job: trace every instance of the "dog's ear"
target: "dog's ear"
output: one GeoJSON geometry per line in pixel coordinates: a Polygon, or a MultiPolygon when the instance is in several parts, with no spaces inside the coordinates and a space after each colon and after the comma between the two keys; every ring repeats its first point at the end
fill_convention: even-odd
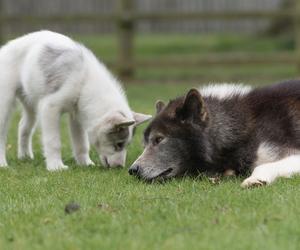
{"type": "Polygon", "coordinates": [[[120,130],[120,129],[128,127],[134,124],[135,124],[135,120],[132,118],[128,118],[124,116],[121,112],[112,112],[105,115],[99,119],[95,121],[95,122],[87,132],[88,132],[89,139],[92,144],[94,144],[99,134],[104,132],[106,133],[109,131],[114,132],[120,130]]]}
{"type": "Polygon", "coordinates": [[[176,110],[176,116],[182,120],[183,121],[187,121],[199,124],[205,122],[208,118],[204,102],[198,90],[196,89],[191,89],[187,94],[185,97],[183,105],[181,108],[176,110]]]}
{"type": "Polygon", "coordinates": [[[122,114],[119,111],[118,113],[111,115],[111,116],[108,120],[108,121],[114,128],[115,129],[125,128],[130,126],[134,124],[136,120],[130,119],[126,117],[122,114]]]}
{"type": "Polygon", "coordinates": [[[132,112],[135,122],[135,124],[136,126],[141,124],[151,119],[153,117],[150,115],[148,115],[140,113],[132,112]]]}
{"type": "Polygon", "coordinates": [[[124,120],[126,121],[122,121],[119,123],[115,124],[115,126],[113,127],[118,128],[125,128],[130,126],[134,124],[136,122],[133,120],[124,120]]]}
{"type": "Polygon", "coordinates": [[[163,101],[159,100],[155,102],[157,103],[155,104],[156,108],[156,114],[160,113],[165,106],[165,103],[163,101]]]}

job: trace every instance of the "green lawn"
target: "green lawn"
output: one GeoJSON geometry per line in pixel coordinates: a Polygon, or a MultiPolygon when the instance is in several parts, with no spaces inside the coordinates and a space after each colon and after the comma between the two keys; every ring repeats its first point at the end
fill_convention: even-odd
{"type": "MultiPolygon", "coordinates": [[[[300,194],[299,190],[300,178],[278,181],[273,185],[268,187],[246,190],[240,188],[241,179],[225,179],[216,186],[207,180],[193,179],[174,180],[164,184],[147,184],[139,181],[127,174],[127,168],[142,151],[141,144],[142,128],[139,128],[133,142],[130,146],[127,167],[121,170],[108,170],[99,166],[87,168],[76,166],[72,158],[65,123],[62,129],[63,139],[63,159],[71,168],[67,171],[56,173],[50,173],[45,170],[38,134],[34,139],[35,161],[17,161],[16,156],[16,130],[19,113],[13,118],[8,145],[8,157],[10,169],[0,169],[0,249],[107,249],[167,249],[299,249],[300,241],[300,194]],[[80,210],[72,214],[65,214],[64,206],[71,201],[77,202],[81,206],[80,210]]],[[[173,85],[158,84],[154,85],[127,85],[127,91],[131,105],[136,111],[153,113],[153,104],[157,98],[165,100],[185,92],[191,85],[173,85]]],[[[96,154],[92,151],[92,159],[99,163],[96,154]]]]}

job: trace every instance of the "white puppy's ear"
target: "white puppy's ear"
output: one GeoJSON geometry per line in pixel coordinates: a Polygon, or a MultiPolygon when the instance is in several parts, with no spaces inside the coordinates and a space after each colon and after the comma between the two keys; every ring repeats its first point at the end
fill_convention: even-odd
{"type": "Polygon", "coordinates": [[[114,128],[125,128],[130,126],[134,124],[135,124],[135,120],[125,117],[122,113],[118,112],[115,114],[114,114],[110,117],[110,121],[109,121],[114,128]]]}
{"type": "Polygon", "coordinates": [[[123,128],[128,127],[136,123],[135,122],[134,120],[129,120],[127,121],[122,121],[119,123],[115,124],[115,128],[123,128]]]}
{"type": "Polygon", "coordinates": [[[92,144],[95,144],[98,137],[99,138],[103,133],[107,133],[109,131],[113,132],[117,132],[124,128],[128,127],[136,123],[136,121],[132,118],[128,118],[120,112],[113,112],[108,114],[107,114],[103,117],[95,122],[87,132],[88,132],[89,139],[92,144]]]}
{"type": "Polygon", "coordinates": [[[136,126],[141,124],[151,119],[153,117],[150,115],[148,115],[140,113],[132,112],[135,122],[135,124],[136,126]]]}

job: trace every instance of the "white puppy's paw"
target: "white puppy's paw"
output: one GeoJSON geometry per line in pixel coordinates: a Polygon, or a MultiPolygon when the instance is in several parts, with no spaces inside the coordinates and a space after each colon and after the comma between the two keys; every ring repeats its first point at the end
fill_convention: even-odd
{"type": "Polygon", "coordinates": [[[8,165],[6,160],[0,160],[0,168],[7,168],[8,166],[8,165]]]}
{"type": "Polygon", "coordinates": [[[76,160],[78,165],[87,166],[93,166],[96,164],[88,157],[84,157],[76,160]]]}
{"type": "Polygon", "coordinates": [[[241,187],[246,188],[257,187],[264,186],[270,184],[270,181],[266,178],[261,178],[253,176],[251,176],[249,177],[242,182],[241,187]]]}
{"type": "Polygon", "coordinates": [[[32,161],[34,158],[34,157],[33,153],[18,153],[18,159],[21,160],[31,159],[32,161]]]}
{"type": "Polygon", "coordinates": [[[67,170],[68,168],[69,167],[65,165],[61,162],[58,162],[54,163],[54,162],[50,164],[47,164],[47,170],[52,172],[57,171],[67,170]]]}
{"type": "Polygon", "coordinates": [[[87,160],[87,161],[82,164],[82,165],[87,166],[93,166],[96,164],[90,159],[87,160]]]}

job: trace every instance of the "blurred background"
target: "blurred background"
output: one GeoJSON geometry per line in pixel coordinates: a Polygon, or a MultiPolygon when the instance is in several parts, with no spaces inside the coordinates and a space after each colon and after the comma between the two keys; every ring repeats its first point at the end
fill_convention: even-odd
{"type": "Polygon", "coordinates": [[[170,82],[194,82],[231,81],[265,83],[290,78],[297,78],[300,74],[300,0],[294,0],[116,0],[0,0],[0,37],[2,43],[22,34],[43,29],[48,29],[66,34],[80,41],[94,51],[98,57],[126,82],[155,82],[159,83],[170,82]]]}

